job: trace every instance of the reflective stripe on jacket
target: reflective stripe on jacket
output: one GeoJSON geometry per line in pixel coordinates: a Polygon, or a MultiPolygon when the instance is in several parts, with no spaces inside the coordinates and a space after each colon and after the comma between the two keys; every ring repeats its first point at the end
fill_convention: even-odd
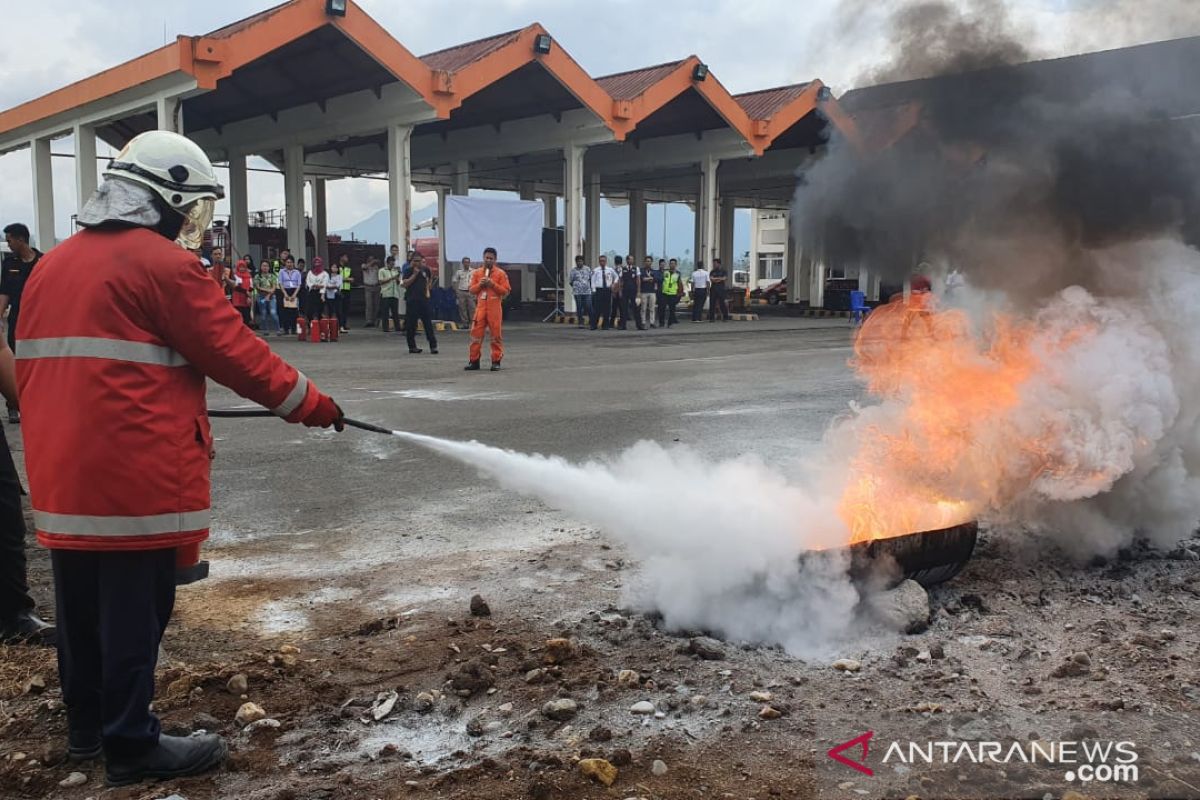
{"type": "Polygon", "coordinates": [[[319,400],[316,387],[247,328],[195,256],[148,229],[83,230],[48,253],[26,286],[17,349],[17,370],[29,487],[38,539],[46,547],[83,550],[149,550],[192,544],[207,538],[210,521],[210,463],[213,453],[206,403],[206,375],[290,421],[299,421],[319,400]]]}

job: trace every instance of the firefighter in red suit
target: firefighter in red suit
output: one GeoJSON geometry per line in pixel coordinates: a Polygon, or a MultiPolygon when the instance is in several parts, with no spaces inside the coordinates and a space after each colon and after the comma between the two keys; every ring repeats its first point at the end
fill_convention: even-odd
{"type": "Polygon", "coordinates": [[[206,413],[206,377],[215,380],[291,422],[342,429],[339,406],[249,330],[195,255],[222,190],[205,153],[183,135],[153,130],[136,137],[108,164],[104,181],[77,216],[82,229],[45,256],[24,290],[17,370],[31,501],[38,541],[50,549],[55,583],[61,683],[68,712],[70,753],[79,760],[104,754],[109,785],[197,774],[219,765],[227,755],[223,741],[214,734],[186,737],[161,734],[159,720],[150,712],[158,647],[174,605],[175,548],[204,541],[209,534],[212,438],[206,413]]]}
{"type": "Polygon", "coordinates": [[[469,361],[465,371],[479,370],[485,331],[491,331],[491,371],[499,371],[504,352],[502,331],[503,315],[502,301],[512,291],[506,271],[495,266],[497,251],[489,246],[483,253],[484,265],[473,272],[469,291],[478,299],[475,314],[470,328],[469,361]]]}

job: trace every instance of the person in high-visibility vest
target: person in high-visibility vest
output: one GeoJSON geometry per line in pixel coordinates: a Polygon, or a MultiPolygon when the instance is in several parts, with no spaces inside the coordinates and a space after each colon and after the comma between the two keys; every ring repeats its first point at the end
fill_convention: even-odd
{"type": "Polygon", "coordinates": [[[483,253],[484,265],[473,272],[470,291],[477,297],[477,307],[470,331],[469,360],[466,370],[479,370],[482,353],[482,345],[485,331],[491,331],[491,371],[499,371],[504,353],[502,331],[503,314],[502,303],[512,289],[507,274],[503,269],[496,266],[497,250],[489,246],[483,253]]]}
{"type": "Polygon", "coordinates": [[[349,301],[349,293],[352,287],[351,269],[348,254],[342,254],[338,262],[337,275],[341,278],[340,299],[337,310],[338,322],[342,333],[349,333],[347,320],[349,301]]]}
{"type": "Polygon", "coordinates": [[[662,294],[667,307],[667,317],[666,324],[668,328],[677,323],[676,310],[681,295],[682,277],[678,271],[678,264],[676,259],[672,258],[668,263],[668,268],[662,279],[662,294]]]}
{"type": "Polygon", "coordinates": [[[214,441],[205,408],[209,377],[288,421],[342,430],[342,413],[334,401],[244,325],[195,255],[223,190],[204,150],[185,137],[169,131],[150,131],[134,137],[106,168],[105,179],[77,215],[81,230],[47,253],[25,287],[17,353],[17,374],[30,499],[38,542],[50,549],[55,587],[59,671],[67,715],[69,755],[82,761],[104,754],[107,785],[122,786],[153,778],[179,778],[207,771],[224,761],[227,751],[219,735],[167,735],[151,710],[159,645],[174,608],[177,550],[190,549],[208,538],[211,516],[210,473],[214,441]]]}

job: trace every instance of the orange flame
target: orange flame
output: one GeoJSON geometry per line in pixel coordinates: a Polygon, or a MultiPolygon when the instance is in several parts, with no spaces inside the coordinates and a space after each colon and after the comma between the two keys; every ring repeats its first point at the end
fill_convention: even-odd
{"type": "Polygon", "coordinates": [[[1022,387],[1042,366],[1032,341],[1033,326],[998,315],[986,339],[976,335],[963,311],[937,308],[935,298],[927,293],[914,293],[873,310],[857,334],[852,365],[866,382],[869,392],[891,403],[888,413],[872,415],[872,409],[864,411],[855,453],[850,462],[850,476],[838,510],[849,529],[851,543],[949,527],[977,517],[981,512],[1001,506],[1051,465],[1046,446],[1040,435],[1028,435],[1013,424],[995,424],[1021,402],[1022,387]]]}

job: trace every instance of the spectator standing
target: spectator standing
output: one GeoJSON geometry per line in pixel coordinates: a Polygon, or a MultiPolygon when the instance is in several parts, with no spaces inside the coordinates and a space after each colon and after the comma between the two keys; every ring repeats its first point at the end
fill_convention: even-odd
{"type": "Polygon", "coordinates": [[[295,334],[303,284],[303,275],[296,267],[295,261],[289,256],[279,274],[279,284],[282,291],[281,305],[279,312],[282,332],[286,334],[295,334]]]}
{"type": "Polygon", "coordinates": [[[473,269],[470,257],[463,257],[460,265],[453,277],[453,282],[459,314],[464,324],[469,326],[473,320],[476,308],[476,297],[470,290],[473,269]]]}
{"type": "Polygon", "coordinates": [[[669,262],[667,272],[663,274],[662,289],[666,311],[665,324],[667,328],[677,324],[676,309],[679,301],[682,288],[682,277],[678,271],[676,259],[672,258],[669,262]]]}
{"type": "Polygon", "coordinates": [[[691,314],[693,323],[702,321],[702,315],[707,296],[710,283],[710,276],[703,263],[698,261],[696,267],[691,276],[693,290],[692,295],[692,305],[691,314]]]}
{"type": "Polygon", "coordinates": [[[352,272],[349,262],[349,254],[342,254],[339,259],[336,276],[331,275],[331,284],[335,283],[334,278],[338,278],[337,282],[336,303],[335,310],[341,332],[350,333],[347,323],[350,291],[352,287],[352,272]]]}
{"type": "Polygon", "coordinates": [[[593,290],[592,303],[591,330],[596,330],[601,323],[606,329],[609,325],[610,310],[613,300],[613,288],[619,279],[615,270],[608,266],[607,256],[600,254],[598,267],[592,271],[592,286],[593,290]]]}
{"type": "Polygon", "coordinates": [[[379,280],[382,304],[381,330],[387,332],[387,320],[391,318],[395,332],[399,333],[402,327],[399,314],[400,280],[400,274],[396,267],[394,256],[387,256],[384,267],[379,270],[379,280]]]}
{"type": "Polygon", "coordinates": [[[424,264],[424,257],[420,252],[414,252],[407,267],[401,272],[401,284],[405,289],[406,310],[405,315],[405,332],[410,354],[422,354],[423,350],[417,347],[416,337],[418,321],[423,325],[431,354],[438,354],[437,341],[432,315],[431,293],[432,287],[432,273],[424,264]]]}
{"type": "Polygon", "coordinates": [[[659,327],[663,327],[665,318],[666,304],[662,290],[662,279],[667,270],[667,263],[665,258],[659,258],[655,277],[657,282],[656,305],[656,322],[659,327]]]}
{"type": "Polygon", "coordinates": [[[587,324],[591,324],[594,329],[592,302],[593,291],[592,282],[592,269],[584,263],[584,257],[577,255],[575,259],[575,265],[569,275],[569,281],[571,285],[575,301],[577,317],[577,327],[582,328],[587,324]]]}
{"type": "Polygon", "coordinates": [[[379,273],[380,269],[378,261],[373,257],[369,257],[362,268],[362,281],[364,289],[366,323],[364,328],[372,328],[378,324],[381,295],[381,291],[379,283],[379,273]]]}
{"type": "MultiPolygon", "coordinates": [[[[25,284],[43,254],[29,245],[30,233],[26,225],[22,223],[12,223],[4,228],[5,239],[10,252],[0,264],[0,317],[6,309],[8,313],[7,328],[7,339],[9,350],[15,351],[15,334],[18,322],[22,295],[25,284]]],[[[15,402],[6,398],[9,424],[17,424],[20,420],[19,410],[15,402]]]]}
{"type": "Polygon", "coordinates": [[[251,327],[251,293],[253,289],[253,276],[246,260],[242,259],[237,262],[236,269],[233,275],[232,290],[232,304],[241,316],[244,323],[247,327],[251,327]]]}
{"type": "Polygon", "coordinates": [[[731,321],[727,301],[727,291],[728,275],[719,258],[714,258],[713,267],[709,275],[711,288],[710,293],[708,316],[708,322],[714,321],[714,317],[719,315],[723,321],[731,321]]]}
{"type": "Polygon", "coordinates": [[[341,304],[342,300],[342,283],[340,264],[326,270],[327,278],[325,292],[325,303],[324,316],[337,322],[340,329],[341,304]]]}
{"type": "Polygon", "coordinates": [[[279,279],[272,271],[270,261],[263,260],[260,265],[258,274],[254,276],[254,287],[256,299],[257,318],[261,332],[265,337],[269,333],[268,328],[272,328],[277,336],[283,333],[277,308],[276,291],[279,285],[279,279]]]}
{"type": "Polygon", "coordinates": [[[610,305],[609,316],[607,323],[608,328],[615,328],[621,309],[621,276],[624,269],[624,261],[622,256],[614,256],[614,270],[617,275],[617,279],[613,285],[613,299],[610,305]]]}
{"type": "Polygon", "coordinates": [[[638,277],[639,287],[639,295],[641,302],[639,314],[643,330],[647,327],[654,329],[657,325],[657,298],[659,290],[659,279],[653,268],[653,258],[646,256],[638,277]]]}
{"type": "Polygon", "coordinates": [[[318,256],[314,258],[312,268],[308,273],[305,280],[307,292],[306,315],[310,323],[326,316],[325,298],[330,276],[325,270],[322,259],[318,256]]]}
{"type": "Polygon", "coordinates": [[[638,305],[640,289],[639,274],[632,255],[626,255],[625,264],[621,274],[621,320],[620,325],[622,330],[627,329],[627,324],[631,319],[639,330],[646,330],[638,311],[638,305]]]}
{"type": "MultiPolygon", "coordinates": [[[[56,630],[38,617],[34,612],[35,603],[30,594],[27,578],[26,528],[21,496],[22,486],[3,428],[0,426],[0,643],[54,645],[56,641],[56,630]]],[[[18,401],[13,354],[4,341],[0,339],[0,389],[12,409],[16,410],[18,401]]]]}
{"type": "Polygon", "coordinates": [[[400,249],[398,245],[394,244],[390,246],[389,254],[392,259],[394,264],[400,264],[400,249]]]}

